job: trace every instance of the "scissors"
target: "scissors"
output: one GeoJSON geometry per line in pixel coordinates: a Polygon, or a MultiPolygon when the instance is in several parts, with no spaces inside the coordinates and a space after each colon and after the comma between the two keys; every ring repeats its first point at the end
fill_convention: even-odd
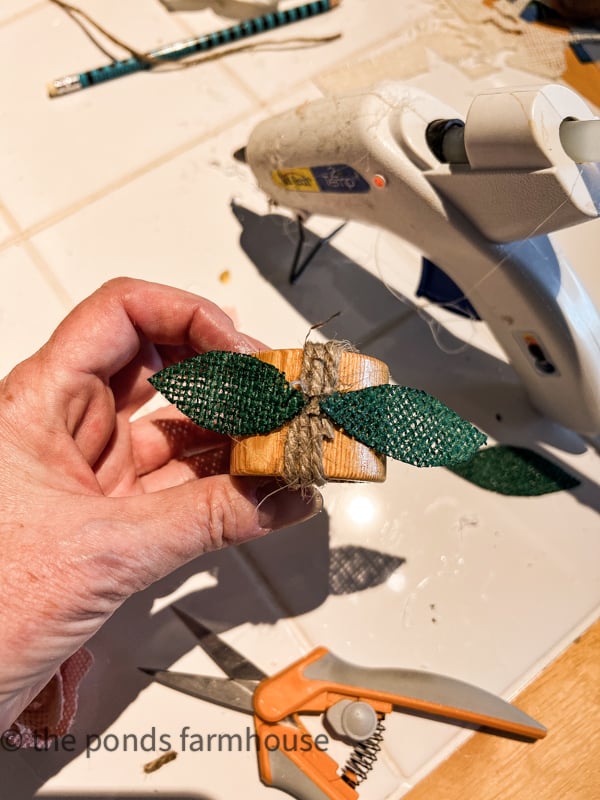
{"type": "Polygon", "coordinates": [[[390,668],[366,668],[343,661],[323,647],[318,647],[272,677],[266,674],[198,620],[176,607],[171,608],[195,636],[198,643],[228,677],[213,677],[159,669],[139,668],[160,684],[201,699],[249,714],[254,716],[260,778],[267,785],[281,789],[299,800],[354,800],[359,797],[357,787],[367,776],[381,748],[384,716],[394,710],[414,712],[437,719],[457,722],[529,740],[545,737],[546,728],[513,705],[482,689],[446,676],[418,670],[390,668]],[[300,713],[324,714],[327,728],[336,737],[355,747],[343,769],[319,744],[319,736],[312,736],[299,718],[300,713]]]}

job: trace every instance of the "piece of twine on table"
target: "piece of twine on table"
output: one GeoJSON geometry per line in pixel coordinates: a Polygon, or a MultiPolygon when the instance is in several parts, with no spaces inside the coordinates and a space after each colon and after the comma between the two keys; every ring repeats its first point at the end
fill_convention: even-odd
{"type": "Polygon", "coordinates": [[[315,37],[302,36],[278,40],[263,39],[257,42],[244,43],[228,47],[213,53],[204,54],[175,61],[156,57],[149,53],[145,53],[127,43],[98,22],[83,9],[63,0],[49,0],[60,8],[73,20],[96,47],[114,63],[119,59],[110,52],[98,38],[94,31],[100,34],[113,44],[124,50],[137,60],[150,66],[152,71],[157,72],[180,70],[222,58],[232,54],[252,50],[265,50],[292,49],[317,46],[322,44],[329,43],[341,38],[342,34],[338,33],[315,37]]]}

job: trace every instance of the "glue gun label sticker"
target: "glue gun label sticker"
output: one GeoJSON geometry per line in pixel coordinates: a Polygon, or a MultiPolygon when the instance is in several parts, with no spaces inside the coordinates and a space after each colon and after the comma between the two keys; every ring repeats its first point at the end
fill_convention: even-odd
{"type": "Polygon", "coordinates": [[[340,193],[365,193],[370,191],[370,187],[366,180],[352,167],[344,164],[322,166],[278,169],[273,171],[271,175],[273,182],[280,188],[290,191],[340,193]]]}

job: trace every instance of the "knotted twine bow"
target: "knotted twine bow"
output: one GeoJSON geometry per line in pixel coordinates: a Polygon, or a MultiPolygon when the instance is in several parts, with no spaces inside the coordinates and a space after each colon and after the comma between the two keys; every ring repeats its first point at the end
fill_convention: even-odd
{"type": "Polygon", "coordinates": [[[334,436],[334,428],[329,418],[323,413],[320,402],[324,398],[331,396],[338,388],[338,378],[340,354],[352,348],[344,342],[331,341],[323,345],[309,342],[305,343],[300,377],[298,383],[308,401],[298,415],[293,418],[289,426],[284,449],[284,468],[283,479],[287,485],[304,487],[312,485],[322,486],[326,481],[323,466],[323,439],[332,440],[334,436]]]}
{"type": "Polygon", "coordinates": [[[349,346],[341,342],[306,343],[300,380],[293,386],[277,368],[252,356],[222,351],[210,351],[164,369],[150,378],[150,383],[181,411],[200,427],[232,436],[265,435],[290,422],[284,455],[285,479],[288,484],[304,487],[325,482],[322,461],[322,440],[332,438],[335,427],[381,454],[419,467],[452,465],[467,461],[486,440],[485,435],[435,398],[421,390],[388,384],[368,387],[354,391],[339,391],[337,379],[340,355],[349,346]]]}

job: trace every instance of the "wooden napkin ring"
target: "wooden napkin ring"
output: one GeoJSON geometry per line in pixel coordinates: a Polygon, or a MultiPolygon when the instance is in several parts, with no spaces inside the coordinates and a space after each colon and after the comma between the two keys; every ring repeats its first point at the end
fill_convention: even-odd
{"type": "MultiPolygon", "coordinates": [[[[360,442],[347,435],[338,428],[330,425],[331,440],[327,436],[319,443],[323,480],[364,481],[383,482],[386,476],[386,458],[360,442]]],[[[295,424],[293,420],[273,432],[265,435],[238,437],[232,440],[230,473],[237,476],[274,476],[284,480],[289,479],[289,463],[287,470],[285,465],[290,456],[288,437],[291,425],[295,424]],[[286,455],[286,441],[288,450],[286,455]]],[[[376,358],[345,350],[340,353],[337,365],[337,384],[334,391],[346,392],[388,383],[390,378],[388,367],[376,358]]],[[[286,349],[260,352],[254,355],[259,359],[274,366],[285,375],[288,382],[305,392],[306,381],[302,375],[303,365],[306,373],[306,362],[305,349],[286,349]]]]}

